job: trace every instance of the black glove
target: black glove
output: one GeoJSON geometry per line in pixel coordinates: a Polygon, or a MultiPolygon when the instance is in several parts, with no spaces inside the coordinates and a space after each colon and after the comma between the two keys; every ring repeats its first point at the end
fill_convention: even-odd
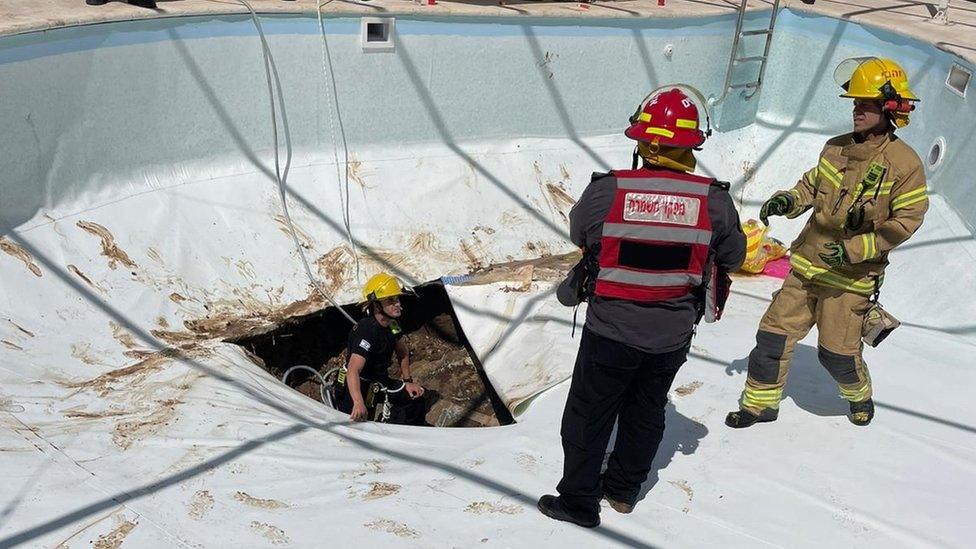
{"type": "Polygon", "coordinates": [[[794,203],[794,199],[792,193],[781,191],[776,193],[763,204],[760,211],[760,219],[764,224],[768,226],[768,217],[785,215],[793,209],[794,203]]]}
{"type": "Polygon", "coordinates": [[[844,265],[850,264],[850,258],[842,242],[836,241],[825,243],[824,247],[828,252],[819,254],[820,258],[828,265],[833,268],[840,267],[844,265]]]}

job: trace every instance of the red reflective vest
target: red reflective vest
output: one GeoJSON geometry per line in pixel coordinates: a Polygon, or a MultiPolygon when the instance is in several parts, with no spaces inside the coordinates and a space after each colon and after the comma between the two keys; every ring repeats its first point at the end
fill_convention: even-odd
{"type": "Polygon", "coordinates": [[[595,295],[641,302],[662,301],[686,296],[701,284],[710,248],[712,228],[708,212],[708,195],[713,179],[672,171],[641,169],[613,171],[617,185],[616,195],[603,226],[599,263],[600,267],[595,286],[595,295]]]}

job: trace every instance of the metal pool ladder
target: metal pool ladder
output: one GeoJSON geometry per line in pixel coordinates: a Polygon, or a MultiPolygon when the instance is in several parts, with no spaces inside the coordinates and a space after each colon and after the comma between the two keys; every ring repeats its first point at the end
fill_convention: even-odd
{"type": "Polygon", "coordinates": [[[780,0],[773,0],[768,27],[763,29],[746,30],[742,29],[745,17],[748,0],[741,0],[736,23],[735,33],[725,80],[723,92],[719,98],[710,100],[710,104],[716,104],[725,99],[731,90],[740,89],[750,90],[749,97],[755,94],[761,87],[768,58],[780,0]],[[762,55],[743,57],[738,57],[739,44],[741,39],[752,36],[765,36],[765,43],[762,55]],[[760,62],[760,68],[758,78],[754,81],[739,83],[732,83],[733,70],[738,65],[752,62],[760,62]]]}

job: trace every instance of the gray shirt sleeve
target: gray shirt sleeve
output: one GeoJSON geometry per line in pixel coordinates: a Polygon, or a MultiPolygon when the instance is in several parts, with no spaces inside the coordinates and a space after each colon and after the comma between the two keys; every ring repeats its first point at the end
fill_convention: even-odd
{"type": "Polygon", "coordinates": [[[745,236],[742,232],[738,213],[730,194],[724,189],[713,185],[709,194],[709,213],[712,224],[712,233],[711,246],[714,251],[716,265],[728,272],[737,271],[741,266],[746,256],[746,241],[745,236]]]}
{"type": "Polygon", "coordinates": [[[571,210],[569,215],[570,221],[570,239],[576,246],[593,248],[600,243],[602,232],[602,226],[608,214],[616,192],[616,181],[614,177],[609,175],[594,173],[593,178],[571,210]]]}

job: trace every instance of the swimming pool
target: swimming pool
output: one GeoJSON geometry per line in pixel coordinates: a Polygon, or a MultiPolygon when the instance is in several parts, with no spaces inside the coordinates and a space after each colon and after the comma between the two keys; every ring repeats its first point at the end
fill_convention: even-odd
{"type": "MultiPolygon", "coordinates": [[[[699,157],[702,171],[731,181],[745,219],[772,190],[790,185],[816,158],[825,137],[848,130],[849,104],[839,99],[830,75],[839,60],[868,52],[899,59],[923,100],[902,136],[924,158],[941,137],[946,157],[928,172],[933,206],[919,235],[893,255],[883,302],[908,325],[872,354],[881,407],[877,428],[853,433],[835,418],[836,404],[809,352],[799,351],[792,385],[805,388],[784,401],[785,420],[759,433],[728,434],[720,420],[742,389],[743,362],[773,282],[743,279],[727,320],[704,328],[675,386],[699,384],[690,396],[674,396],[656,482],[640,512],[594,533],[540,525],[531,503],[559,477],[560,460],[557,423],[577,342],[569,336],[570,313],[550,299],[552,281],[537,280],[525,292],[510,292],[505,282],[449,288],[462,323],[494,386],[520,418],[516,425],[476,432],[345,425],[338,415],[286,389],[225,338],[229,327],[255,329],[324,306],[304,272],[278,197],[263,53],[250,19],[238,15],[102,24],[0,38],[0,198],[7,254],[0,256],[2,403],[5,411],[4,468],[11,487],[0,542],[53,545],[70,536],[75,544],[114,532],[134,544],[319,543],[325,534],[309,517],[327,514],[327,536],[345,543],[396,541],[412,545],[524,545],[565,541],[676,546],[769,544],[964,545],[967,541],[975,408],[956,390],[975,378],[965,359],[972,344],[973,228],[976,212],[971,177],[976,106],[944,85],[953,64],[972,70],[972,64],[924,43],[852,23],[785,10],[780,14],[763,90],[752,100],[733,95],[715,107],[716,133],[699,157]]],[[[314,17],[264,16],[262,21],[278,72],[279,172],[287,172],[288,203],[300,246],[319,282],[341,302],[352,302],[366,276],[385,267],[417,283],[498,263],[566,252],[566,214],[594,171],[630,165],[630,144],[620,132],[640,97],[657,84],[682,80],[716,97],[723,84],[734,19],[618,20],[396,17],[393,51],[363,52],[360,18],[328,18],[322,31],[314,17]]],[[[783,221],[773,235],[789,240],[800,225],[783,221]]],[[[769,16],[756,11],[746,25],[761,26],[769,16]]]]}

